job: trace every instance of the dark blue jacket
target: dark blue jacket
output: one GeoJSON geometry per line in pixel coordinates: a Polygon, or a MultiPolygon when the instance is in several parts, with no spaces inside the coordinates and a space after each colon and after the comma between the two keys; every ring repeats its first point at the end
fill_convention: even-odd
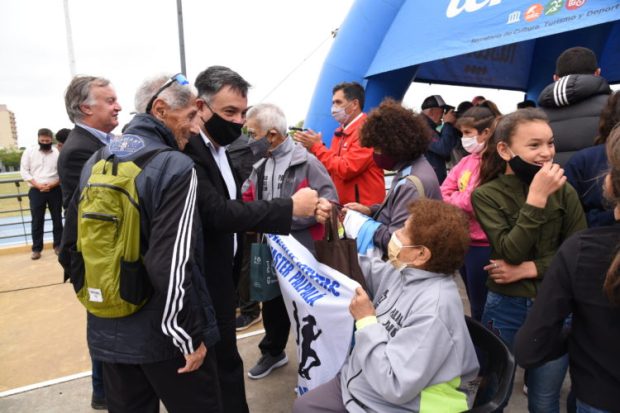
{"type": "Polygon", "coordinates": [[[436,129],[438,125],[431,119],[428,116],[424,115],[430,128],[432,131],[432,140],[428,150],[425,154],[428,161],[435,171],[440,185],[445,179],[447,175],[446,162],[449,161],[452,151],[458,144],[460,136],[456,128],[451,123],[445,123],[442,128],[439,134],[436,129]]]}
{"type": "MultiPolygon", "coordinates": [[[[111,153],[124,160],[132,160],[149,151],[160,149],[175,149],[162,152],[150,159],[136,179],[141,219],[141,256],[154,292],[144,307],[130,316],[119,318],[101,318],[88,314],[87,340],[92,359],[113,363],[139,364],[152,363],[177,358],[182,354],[193,353],[202,342],[208,347],[214,344],[219,338],[214,313],[203,273],[202,250],[202,232],[198,212],[195,207],[197,180],[193,162],[185,155],[180,152],[171,131],[151,115],[139,114],[130,123],[123,136],[102,149],[104,158],[111,153]]],[[[96,152],[85,165],[80,178],[79,193],[86,184],[93,165],[100,157],[96,152]]],[[[75,218],[68,218],[69,225],[74,225],[75,218]]],[[[68,213],[74,214],[75,209],[73,204],[68,213]]]]}
{"type": "Polygon", "coordinates": [[[576,190],[578,194],[586,216],[588,227],[594,227],[614,224],[614,219],[613,210],[605,206],[602,188],[605,176],[609,168],[605,149],[605,145],[601,144],[578,151],[573,155],[565,166],[565,174],[569,182],[576,190]]]}

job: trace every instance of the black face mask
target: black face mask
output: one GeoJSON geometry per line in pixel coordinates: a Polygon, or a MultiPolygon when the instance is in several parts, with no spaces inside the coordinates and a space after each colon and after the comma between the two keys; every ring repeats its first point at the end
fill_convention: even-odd
{"type": "Polygon", "coordinates": [[[223,119],[222,117],[215,112],[207,105],[212,112],[212,116],[208,121],[204,122],[204,126],[210,138],[212,138],[219,146],[227,146],[241,136],[243,124],[240,124],[223,119]]]}
{"type": "Polygon", "coordinates": [[[52,144],[50,143],[44,144],[39,142],[39,144],[40,150],[45,151],[50,151],[52,147],[52,144]]]}
{"type": "Polygon", "coordinates": [[[540,170],[541,166],[524,161],[519,155],[514,155],[508,162],[515,175],[525,183],[528,185],[530,185],[534,177],[540,170]]]}
{"type": "Polygon", "coordinates": [[[248,145],[251,151],[255,157],[260,158],[266,157],[271,144],[265,136],[263,138],[256,140],[252,138],[249,139],[248,145]]]}

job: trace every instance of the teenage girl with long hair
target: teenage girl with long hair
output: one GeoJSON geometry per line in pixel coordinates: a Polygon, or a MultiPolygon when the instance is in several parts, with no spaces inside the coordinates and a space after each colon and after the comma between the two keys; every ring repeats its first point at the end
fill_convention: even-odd
{"type": "MultiPolygon", "coordinates": [[[[512,350],[516,332],[522,325],[535,299],[546,270],[562,242],[576,232],[586,227],[585,217],[576,192],[566,181],[563,170],[552,161],[555,155],[554,138],[546,116],[541,110],[528,108],[516,111],[501,118],[482,156],[480,186],[473,192],[472,201],[476,217],[487,235],[491,248],[491,261],[485,268],[489,274],[487,285],[489,291],[481,322],[498,335],[512,350]]],[[[528,407],[530,412],[559,413],[559,395],[568,365],[567,357],[561,357],[528,371],[526,382],[528,389],[528,407]]]]}
{"type": "Polygon", "coordinates": [[[606,150],[610,168],[604,180],[603,190],[606,198],[612,205],[615,220],[612,225],[587,229],[574,235],[563,244],[547,271],[536,301],[524,325],[516,336],[516,360],[524,367],[534,367],[561,354],[568,349],[572,386],[575,395],[578,413],[602,413],[618,411],[620,386],[620,359],[617,354],[620,343],[620,127],[616,127],[609,136],[606,146],[606,150]],[[570,335],[563,334],[564,319],[572,313],[572,322],[570,335]]]}

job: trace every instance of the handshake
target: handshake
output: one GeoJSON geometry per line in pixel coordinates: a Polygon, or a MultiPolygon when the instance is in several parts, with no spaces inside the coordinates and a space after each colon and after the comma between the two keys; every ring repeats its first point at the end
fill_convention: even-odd
{"type": "Polygon", "coordinates": [[[324,198],[320,198],[317,191],[310,188],[303,188],[299,190],[291,197],[293,202],[293,217],[314,217],[320,223],[324,224],[330,215],[332,206],[330,201],[324,198]]]}

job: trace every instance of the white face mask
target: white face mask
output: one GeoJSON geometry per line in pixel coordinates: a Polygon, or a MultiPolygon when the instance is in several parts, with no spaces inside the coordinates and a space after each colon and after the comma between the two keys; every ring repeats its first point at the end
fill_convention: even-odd
{"type": "Polygon", "coordinates": [[[331,109],[331,113],[334,119],[339,123],[343,125],[347,123],[349,119],[350,114],[349,116],[346,112],[346,108],[350,105],[346,105],[342,107],[339,107],[335,105],[333,105],[331,109]]]}
{"type": "Polygon", "coordinates": [[[461,142],[464,149],[469,153],[477,153],[481,152],[485,145],[485,142],[481,143],[477,141],[477,136],[469,137],[464,136],[461,138],[461,142]]]}
{"type": "Polygon", "coordinates": [[[414,248],[418,246],[413,245],[407,246],[403,246],[401,241],[396,235],[394,231],[388,244],[388,260],[397,270],[401,270],[413,263],[409,262],[404,262],[399,259],[399,256],[403,248],[414,248]]]}

